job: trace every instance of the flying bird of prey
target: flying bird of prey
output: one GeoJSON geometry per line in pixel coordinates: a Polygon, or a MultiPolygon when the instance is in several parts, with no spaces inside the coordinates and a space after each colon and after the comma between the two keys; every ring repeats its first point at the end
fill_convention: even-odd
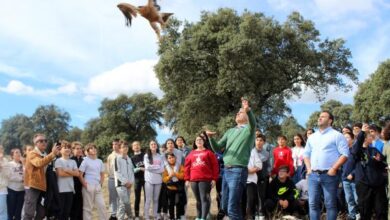
{"type": "Polygon", "coordinates": [[[148,0],[148,3],[144,6],[139,6],[137,7],[127,3],[121,3],[116,6],[121,10],[125,17],[126,21],[126,26],[131,26],[133,17],[137,17],[137,14],[139,14],[143,17],[148,20],[151,26],[156,33],[159,40],[161,40],[160,29],[157,24],[158,23],[160,24],[162,29],[164,28],[168,19],[174,13],[160,13],[159,11],[159,7],[156,3],[156,0],[148,0]]]}

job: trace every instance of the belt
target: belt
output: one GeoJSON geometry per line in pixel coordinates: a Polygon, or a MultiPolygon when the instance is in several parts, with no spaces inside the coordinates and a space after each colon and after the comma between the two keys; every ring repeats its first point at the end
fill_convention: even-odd
{"type": "Polygon", "coordinates": [[[224,167],[225,169],[238,168],[246,168],[246,167],[239,165],[225,165],[224,167]]]}
{"type": "Polygon", "coordinates": [[[312,170],[312,172],[320,174],[324,174],[328,173],[328,170],[312,170]]]}

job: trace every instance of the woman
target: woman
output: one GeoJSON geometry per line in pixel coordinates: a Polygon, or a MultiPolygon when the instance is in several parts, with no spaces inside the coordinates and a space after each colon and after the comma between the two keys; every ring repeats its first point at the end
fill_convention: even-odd
{"type": "Polygon", "coordinates": [[[196,220],[204,220],[206,219],[210,209],[210,191],[215,185],[219,175],[219,167],[218,162],[214,153],[205,147],[205,141],[200,135],[196,137],[193,147],[194,150],[190,152],[185,161],[185,176],[186,186],[190,185],[195,196],[196,200],[197,216],[196,220]]]}
{"type": "Polygon", "coordinates": [[[302,174],[304,170],[304,165],[303,156],[305,143],[304,139],[301,134],[297,133],[298,134],[294,135],[293,142],[292,154],[295,173],[295,174],[293,177],[293,181],[295,184],[299,182],[302,178],[302,174]]]}
{"type": "Polygon", "coordinates": [[[145,174],[145,198],[146,196],[144,211],[144,220],[149,220],[150,219],[149,215],[150,205],[153,199],[153,214],[154,218],[157,218],[158,201],[162,182],[162,174],[164,170],[164,161],[162,157],[158,152],[158,147],[157,142],[152,140],[149,144],[149,148],[146,155],[144,156],[145,174]]]}
{"type": "Polygon", "coordinates": [[[24,182],[23,167],[21,153],[20,149],[14,147],[11,152],[12,161],[9,162],[10,172],[10,176],[8,186],[7,204],[8,212],[8,219],[13,219],[20,220],[24,201],[24,193],[25,195],[24,186],[24,182]]]}

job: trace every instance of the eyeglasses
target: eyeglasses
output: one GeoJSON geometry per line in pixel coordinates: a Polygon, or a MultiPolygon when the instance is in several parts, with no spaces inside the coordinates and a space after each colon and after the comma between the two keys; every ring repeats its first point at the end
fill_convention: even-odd
{"type": "Polygon", "coordinates": [[[47,143],[47,140],[45,139],[39,139],[41,140],[37,140],[36,143],[47,143]]]}

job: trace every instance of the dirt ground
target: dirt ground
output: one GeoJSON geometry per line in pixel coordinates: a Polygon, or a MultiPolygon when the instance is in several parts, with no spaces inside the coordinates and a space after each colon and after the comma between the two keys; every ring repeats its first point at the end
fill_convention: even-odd
{"type": "MultiPolygon", "coordinates": [[[[196,201],[194,197],[191,189],[189,187],[188,192],[187,215],[187,220],[194,220],[196,215],[196,201]]],[[[214,217],[217,213],[217,206],[216,195],[216,191],[215,187],[214,187],[211,192],[212,203],[211,206],[211,213],[214,217]]],[[[109,212],[108,194],[107,179],[104,183],[103,187],[103,191],[105,202],[107,209],[109,212]]],[[[131,202],[132,210],[134,213],[134,192],[132,188],[131,195],[131,202]]],[[[143,192],[141,198],[140,211],[140,215],[143,216],[143,192]]],[[[95,208],[93,212],[94,214],[94,220],[99,220],[97,216],[97,212],[95,208]]]]}

